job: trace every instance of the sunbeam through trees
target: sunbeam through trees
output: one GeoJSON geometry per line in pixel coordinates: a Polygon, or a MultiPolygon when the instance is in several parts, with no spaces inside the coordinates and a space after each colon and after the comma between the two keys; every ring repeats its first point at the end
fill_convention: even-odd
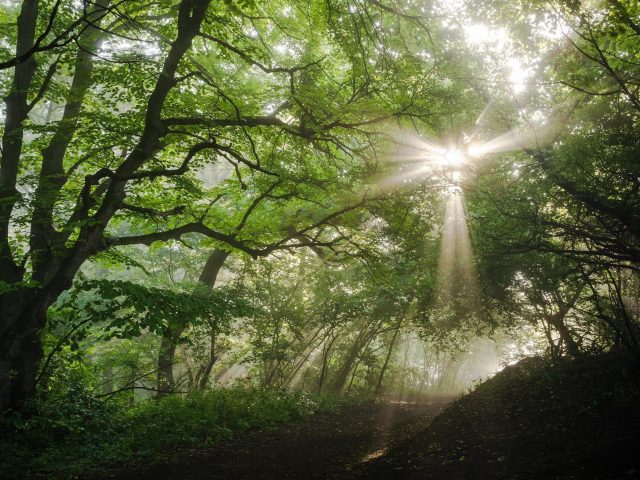
{"type": "Polygon", "coordinates": [[[0,0],[0,478],[415,479],[632,479],[640,474],[635,442],[640,418],[640,5],[634,0],[38,0],[0,0]]]}

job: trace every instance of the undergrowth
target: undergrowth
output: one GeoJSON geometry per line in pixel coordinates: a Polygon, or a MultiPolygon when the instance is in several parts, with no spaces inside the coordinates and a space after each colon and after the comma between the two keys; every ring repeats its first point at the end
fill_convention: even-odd
{"type": "Polygon", "coordinates": [[[184,396],[171,396],[157,400],[146,400],[130,406],[114,401],[100,401],[83,391],[73,391],[64,398],[50,398],[46,401],[41,400],[31,405],[31,415],[27,418],[16,415],[6,418],[0,426],[0,478],[13,479],[29,477],[42,478],[68,478],[98,470],[106,466],[144,459],[150,461],[160,458],[167,448],[190,448],[208,446],[231,438],[238,433],[253,429],[263,429],[317,413],[335,410],[349,401],[330,396],[317,396],[280,389],[264,389],[238,387],[200,392],[184,396]]]}

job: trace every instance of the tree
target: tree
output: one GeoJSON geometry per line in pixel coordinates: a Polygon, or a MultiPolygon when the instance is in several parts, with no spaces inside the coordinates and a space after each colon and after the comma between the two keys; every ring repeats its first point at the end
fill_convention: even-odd
{"type": "Polygon", "coordinates": [[[88,6],[24,0],[15,30],[5,39],[16,47],[7,76],[0,187],[0,279],[2,286],[0,337],[0,409],[17,408],[34,393],[34,380],[42,355],[40,336],[49,306],[69,287],[82,264],[101,252],[124,245],[145,244],[196,234],[257,257],[279,250],[312,245],[331,246],[336,239],[320,226],[358,205],[349,195],[334,209],[322,204],[298,218],[291,209],[283,231],[255,238],[260,228],[235,231],[224,212],[239,198],[204,185],[197,173],[207,162],[226,161],[233,167],[240,190],[264,192],[270,180],[283,179],[285,193],[274,189],[273,194],[298,196],[295,186],[303,181],[320,191],[330,179],[344,175],[345,168],[360,169],[374,158],[373,138],[380,134],[378,125],[389,119],[423,122],[439,102],[423,103],[435,76],[432,61],[420,55],[429,33],[422,17],[395,10],[379,2],[365,2],[355,15],[343,2],[294,5],[272,1],[267,7],[252,2],[215,4],[205,1],[95,3],[88,6]],[[410,31],[416,42],[405,42],[404,31],[410,31]],[[75,42],[57,42],[57,38],[75,38],[75,42]],[[46,26],[53,17],[56,28],[46,26]]]}
{"type": "MultiPolygon", "coordinates": [[[[497,320],[506,325],[517,319],[538,323],[547,336],[551,353],[576,355],[580,351],[613,348],[614,344],[623,344],[635,351],[638,317],[620,298],[633,295],[633,286],[623,293],[621,287],[635,284],[638,261],[638,171],[636,159],[638,152],[636,86],[638,49],[637,8],[632,2],[612,1],[597,6],[579,2],[529,2],[500,9],[501,15],[514,19],[509,29],[514,45],[529,62],[536,75],[521,93],[502,93],[476,130],[477,143],[487,142],[486,154],[477,160],[477,177],[465,185],[476,249],[482,268],[487,303],[491,304],[497,320]],[[495,131],[510,130],[497,152],[490,148],[495,131]]],[[[496,3],[478,2],[492,8],[496,3]]]]}

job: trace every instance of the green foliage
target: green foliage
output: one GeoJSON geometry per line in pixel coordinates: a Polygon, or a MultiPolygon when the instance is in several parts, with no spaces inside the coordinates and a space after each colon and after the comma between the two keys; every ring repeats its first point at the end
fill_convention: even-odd
{"type": "Polygon", "coordinates": [[[176,396],[163,399],[157,402],[144,402],[133,408],[128,414],[131,422],[130,437],[132,449],[141,442],[145,443],[150,452],[167,445],[195,446],[211,444],[230,437],[235,433],[254,428],[266,428],[314,413],[318,410],[318,404],[309,395],[277,389],[250,389],[240,387],[228,389],[198,392],[184,398],[176,396]]]}
{"type": "MultiPolygon", "coordinates": [[[[639,297],[640,227],[640,100],[636,92],[640,53],[638,2],[622,0],[601,5],[571,0],[471,0],[459,3],[328,0],[191,2],[192,11],[209,4],[200,24],[198,14],[175,17],[188,2],[123,2],[89,27],[81,19],[83,2],[40,0],[33,30],[39,35],[52,22],[44,43],[69,28],[80,36],[0,70],[0,90],[7,106],[2,111],[2,182],[0,196],[0,357],[1,401],[13,394],[19,371],[37,371],[38,398],[25,407],[24,416],[9,415],[2,451],[16,455],[5,464],[15,473],[24,463],[37,473],[54,470],[57,463],[72,472],[142,456],[152,458],[166,448],[209,445],[251,428],[264,428],[337,406],[334,396],[313,398],[290,390],[378,393],[383,385],[404,392],[439,388],[456,376],[470,338],[509,330],[537,348],[543,338],[552,359],[624,347],[640,351],[639,297]],[[439,257],[444,248],[442,209],[459,172],[475,255],[444,266],[454,271],[464,259],[478,269],[482,287],[475,298],[467,278],[451,281],[449,303],[440,300],[439,257]],[[421,141],[429,136],[463,149],[494,145],[455,172],[431,173],[421,141]],[[155,375],[173,388],[202,389],[217,380],[228,385],[240,376],[242,385],[137,403],[155,375]],[[223,286],[203,285],[210,252],[224,253],[223,286]],[[405,140],[413,142],[420,144],[416,158],[387,161],[405,140]],[[47,355],[24,368],[28,347],[40,343],[47,355]],[[486,26],[501,39],[466,38],[486,26]],[[560,42],[554,37],[563,25],[576,34],[560,42]]],[[[0,62],[12,58],[19,36],[19,1],[0,5],[0,62]]],[[[546,367],[536,363],[529,387],[542,389],[568,378],[545,378],[546,367]]],[[[475,394],[494,388],[485,383],[475,394]]]]}
{"type": "Polygon", "coordinates": [[[79,360],[77,354],[65,348],[59,357],[64,357],[54,375],[48,377],[46,387],[41,389],[40,396],[30,401],[20,413],[14,411],[0,423],[0,458],[6,478],[23,478],[26,472],[61,470],[68,466],[71,472],[85,464],[93,464],[105,458],[99,448],[107,439],[119,434],[118,418],[124,413],[120,404],[103,402],[93,394],[97,378],[95,370],[79,360]]]}
{"type": "Polygon", "coordinates": [[[232,319],[250,315],[251,311],[249,303],[241,296],[239,291],[231,288],[222,288],[212,289],[202,284],[184,285],[179,289],[175,288],[171,289],[151,287],[139,283],[117,280],[100,280],[96,279],[77,282],[72,290],[63,296],[57,307],[52,310],[52,328],[56,327],[56,321],[69,322],[62,314],[66,311],[77,312],[79,322],[86,318],[100,325],[105,334],[105,339],[138,337],[144,331],[160,334],[167,328],[167,323],[172,317],[193,325],[205,323],[215,324],[217,329],[221,331],[227,330],[232,319]]]}
{"type": "Polygon", "coordinates": [[[227,440],[246,430],[268,428],[316,413],[331,411],[343,405],[344,401],[325,396],[315,397],[299,392],[291,392],[280,389],[254,389],[242,387],[194,393],[185,397],[172,396],[156,400],[148,400],[130,407],[112,400],[103,402],[87,392],[85,379],[77,377],[77,372],[69,372],[63,391],[42,401],[33,401],[31,415],[27,418],[16,416],[6,419],[2,427],[3,434],[0,438],[0,458],[6,478],[23,478],[26,473],[62,478],[137,459],[148,461],[163,458],[169,448],[189,449],[210,445],[227,440]]]}

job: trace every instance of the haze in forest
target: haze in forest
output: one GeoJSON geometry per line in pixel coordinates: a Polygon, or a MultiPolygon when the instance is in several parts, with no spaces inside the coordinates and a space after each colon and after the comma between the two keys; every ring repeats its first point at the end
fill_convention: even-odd
{"type": "MultiPolygon", "coordinates": [[[[294,431],[331,414],[317,430],[331,436],[332,418],[369,428],[359,417],[377,418],[348,468],[393,460],[399,441],[419,437],[434,417],[467,419],[460,404],[494,419],[481,405],[517,400],[534,405],[521,411],[582,412],[571,396],[600,405],[610,389],[623,392],[612,407],[592,415],[605,426],[606,412],[624,419],[637,399],[628,379],[605,372],[632,372],[640,349],[640,93],[640,6],[631,0],[336,0],[212,2],[208,0],[0,0],[0,428],[0,459],[10,479],[36,475],[86,475],[140,458],[160,458],[169,447],[207,447],[254,438],[241,436],[305,418],[294,431]],[[534,379],[551,392],[567,371],[576,374],[575,390],[539,405],[534,379]],[[580,391],[590,373],[601,377],[601,391],[580,391]]],[[[475,465],[473,453],[460,454],[449,463],[475,465]]],[[[623,440],[631,428],[619,425],[608,433],[623,440]]],[[[430,435],[454,435],[435,420],[430,435]]],[[[569,464],[591,473],[589,463],[580,458],[569,464]]],[[[626,463],[610,475],[637,471],[626,463]]],[[[475,469],[475,479],[498,471],[475,469]]]]}

